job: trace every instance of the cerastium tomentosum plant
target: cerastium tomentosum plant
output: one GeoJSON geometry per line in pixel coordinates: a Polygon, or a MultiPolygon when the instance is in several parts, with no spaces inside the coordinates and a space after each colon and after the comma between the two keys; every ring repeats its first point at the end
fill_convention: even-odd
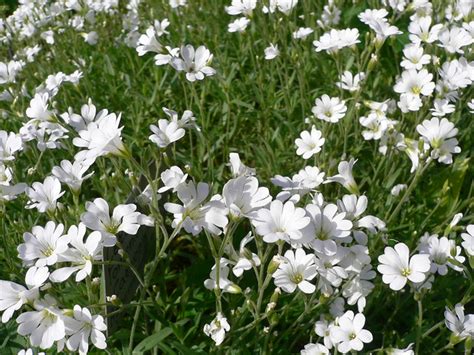
{"type": "Polygon", "coordinates": [[[418,354],[471,353],[474,334],[473,296],[474,237],[472,145],[474,19],[471,1],[454,0],[304,1],[293,0],[163,1],[32,0],[0,8],[0,230],[0,271],[1,353],[78,352],[141,354],[247,353],[280,354],[379,353],[418,354]]]}

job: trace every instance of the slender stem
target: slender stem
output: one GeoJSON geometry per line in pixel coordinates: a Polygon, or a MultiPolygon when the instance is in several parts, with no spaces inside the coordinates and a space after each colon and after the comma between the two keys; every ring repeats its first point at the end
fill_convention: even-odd
{"type": "Polygon", "coordinates": [[[417,299],[418,309],[417,329],[415,352],[417,354],[419,354],[419,349],[422,338],[421,329],[422,331],[423,316],[423,312],[422,299],[421,297],[418,301],[417,299]]]}
{"type": "Polygon", "coordinates": [[[424,166],[420,166],[417,170],[413,179],[409,186],[405,192],[402,198],[399,202],[395,209],[391,214],[386,220],[387,225],[397,216],[402,206],[406,201],[415,187],[419,179],[430,164],[431,160],[432,159],[428,159],[425,164],[424,166]]]}
{"type": "Polygon", "coordinates": [[[445,323],[444,319],[443,321],[441,321],[436,324],[422,334],[421,339],[425,338],[427,336],[437,329],[444,325],[445,323]]]}

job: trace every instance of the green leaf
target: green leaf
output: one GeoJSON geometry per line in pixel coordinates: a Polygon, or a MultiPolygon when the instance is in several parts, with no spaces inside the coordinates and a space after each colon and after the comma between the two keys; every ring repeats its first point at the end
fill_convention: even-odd
{"type": "Polygon", "coordinates": [[[134,348],[133,353],[134,354],[141,354],[146,351],[150,350],[156,346],[157,346],[167,337],[171,334],[173,333],[172,329],[168,327],[166,327],[155,333],[149,336],[143,340],[134,348]]]}

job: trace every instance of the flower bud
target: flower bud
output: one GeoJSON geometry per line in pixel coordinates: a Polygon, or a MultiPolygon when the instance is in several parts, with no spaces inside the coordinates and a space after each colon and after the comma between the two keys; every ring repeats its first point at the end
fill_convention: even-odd
{"type": "Polygon", "coordinates": [[[375,66],[378,62],[378,58],[377,55],[373,54],[372,54],[368,64],[368,70],[369,72],[373,70],[375,66]]]}
{"type": "Polygon", "coordinates": [[[233,283],[227,288],[226,287],[226,291],[230,292],[228,293],[237,294],[242,293],[242,291],[240,287],[237,284],[233,283]]]}
{"type": "Polygon", "coordinates": [[[269,264],[267,269],[267,273],[268,275],[272,275],[278,268],[281,262],[280,256],[279,255],[275,255],[277,256],[274,256],[269,264]]]}

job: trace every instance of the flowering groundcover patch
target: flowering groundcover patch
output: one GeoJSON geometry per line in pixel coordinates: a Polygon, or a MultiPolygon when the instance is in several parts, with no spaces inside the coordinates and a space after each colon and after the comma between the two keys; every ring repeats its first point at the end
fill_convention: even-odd
{"type": "Polygon", "coordinates": [[[360,353],[387,354],[471,354],[474,334],[473,279],[474,255],[474,169],[470,161],[473,150],[474,13],[471,0],[433,0],[309,1],[301,0],[25,0],[0,5],[0,315],[1,354],[107,353],[112,354],[206,354],[210,353],[313,354],[360,353]]]}

